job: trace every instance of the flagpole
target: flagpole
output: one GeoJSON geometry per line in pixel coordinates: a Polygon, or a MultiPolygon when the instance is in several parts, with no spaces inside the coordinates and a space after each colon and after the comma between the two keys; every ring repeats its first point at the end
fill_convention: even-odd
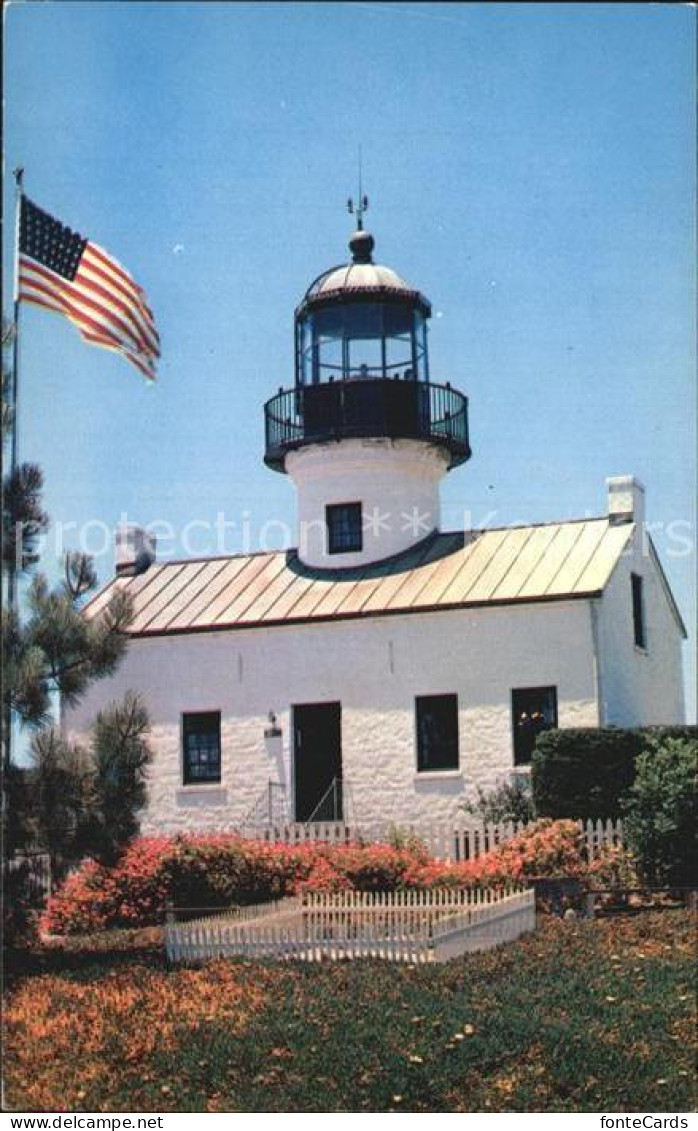
{"type": "MultiPolygon", "coordinates": [[[[24,169],[19,167],[14,170],[15,184],[15,252],[14,275],[14,297],[12,363],[10,400],[11,422],[9,467],[11,476],[16,472],[18,464],[18,388],[19,366],[19,334],[20,312],[19,284],[20,232],[21,206],[24,184],[24,169]]],[[[7,589],[8,605],[11,611],[17,611],[17,555],[15,551],[15,560],[9,564],[7,589]]]]}
{"type": "MultiPolygon", "coordinates": [[[[15,184],[15,242],[12,362],[10,397],[11,427],[10,435],[9,472],[13,476],[18,466],[18,399],[20,306],[19,291],[19,260],[21,207],[23,192],[24,169],[19,167],[14,170],[15,184]]],[[[17,614],[18,608],[17,564],[17,547],[15,547],[14,560],[7,563],[7,603],[10,614],[17,614]]],[[[4,764],[6,771],[11,766],[13,716],[11,707],[6,707],[4,711],[3,727],[4,733],[4,764]]],[[[7,801],[4,796],[3,809],[7,801]]]]}
{"type": "MultiPolygon", "coordinates": [[[[19,355],[19,327],[20,311],[19,288],[19,259],[21,204],[24,186],[24,170],[21,166],[14,170],[15,184],[15,242],[14,287],[13,337],[11,400],[12,420],[10,459],[10,471],[15,472],[18,462],[18,381],[19,355]]],[[[13,570],[11,576],[14,581],[13,570]]]]}

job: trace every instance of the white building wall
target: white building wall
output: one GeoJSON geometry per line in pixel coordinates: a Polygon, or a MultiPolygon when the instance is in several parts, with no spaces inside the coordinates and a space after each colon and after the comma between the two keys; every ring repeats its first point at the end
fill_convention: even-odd
{"type": "Polygon", "coordinates": [[[98,710],[130,689],[141,691],[151,716],[155,758],[151,771],[149,808],[143,831],[172,831],[197,828],[227,828],[243,820],[273,780],[284,780],[293,796],[291,705],[336,700],[342,703],[342,758],[346,792],[345,817],[354,822],[439,822],[457,817],[463,801],[509,777],[513,768],[510,704],[511,688],[557,685],[560,726],[598,725],[592,622],[587,600],[413,614],[133,640],[115,677],[95,684],[81,706],[65,714],[64,727],[75,736],[85,731],[98,710]],[[417,774],[414,699],[418,695],[456,692],[459,698],[460,768],[457,772],[417,774]],[[222,714],[222,781],[219,787],[182,785],[181,712],[220,710],[222,714]],[[264,738],[269,710],[275,711],[283,738],[264,738]]]}
{"type": "Polygon", "coordinates": [[[600,691],[603,725],[623,726],[683,723],[685,717],[682,669],[682,634],[668,599],[661,576],[649,549],[649,544],[636,530],[620,560],[597,606],[600,691]],[[633,572],[643,577],[644,608],[647,648],[641,649],[634,644],[633,608],[630,577],[633,572]]]}

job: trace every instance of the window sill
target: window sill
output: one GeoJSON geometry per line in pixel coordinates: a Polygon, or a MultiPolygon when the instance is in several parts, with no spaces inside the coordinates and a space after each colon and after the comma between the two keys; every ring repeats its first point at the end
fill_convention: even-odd
{"type": "Polygon", "coordinates": [[[226,786],[208,784],[204,786],[198,785],[193,785],[180,786],[175,792],[175,804],[184,808],[198,809],[214,808],[227,805],[228,793],[226,786]]]}
{"type": "Polygon", "coordinates": [[[209,783],[183,783],[177,788],[188,793],[199,792],[203,793],[212,792],[219,792],[223,791],[225,787],[219,782],[211,782],[209,783]]]}
{"type": "Polygon", "coordinates": [[[426,780],[454,780],[463,778],[463,771],[459,769],[455,770],[445,770],[417,771],[414,776],[415,782],[426,780]]]}

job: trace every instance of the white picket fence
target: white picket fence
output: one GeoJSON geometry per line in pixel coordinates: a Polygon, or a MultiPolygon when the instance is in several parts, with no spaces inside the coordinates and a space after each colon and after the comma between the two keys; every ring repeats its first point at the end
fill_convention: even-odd
{"type": "MultiPolygon", "coordinates": [[[[272,843],[301,844],[309,842],[332,844],[361,843],[384,843],[391,840],[397,830],[402,837],[412,835],[418,838],[434,858],[447,862],[455,862],[473,860],[511,839],[526,828],[526,823],[511,821],[499,824],[472,822],[449,826],[438,826],[419,824],[398,826],[349,824],[341,822],[316,822],[308,824],[293,822],[241,830],[242,835],[272,843]]],[[[589,859],[593,859],[603,847],[623,845],[623,828],[621,819],[614,820],[577,821],[583,834],[589,859]]]]}
{"type": "Polygon", "coordinates": [[[614,821],[609,819],[604,822],[603,820],[579,822],[584,834],[588,859],[593,860],[604,847],[623,847],[624,842],[623,824],[621,818],[614,821]]]}
{"type": "Polygon", "coordinates": [[[171,916],[164,929],[168,960],[174,963],[198,963],[212,959],[234,957],[315,960],[327,959],[378,958],[411,963],[441,962],[472,951],[489,949],[535,929],[535,901],[533,889],[506,891],[428,891],[313,893],[257,908],[252,915],[227,912],[188,922],[175,922],[171,916]]]}

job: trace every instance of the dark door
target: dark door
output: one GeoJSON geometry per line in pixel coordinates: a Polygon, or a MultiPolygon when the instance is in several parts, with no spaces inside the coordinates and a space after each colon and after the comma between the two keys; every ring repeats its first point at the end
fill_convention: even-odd
{"type": "Polygon", "coordinates": [[[294,766],[295,788],[295,816],[297,821],[309,821],[342,820],[341,711],[340,702],[294,706],[294,766]]]}

